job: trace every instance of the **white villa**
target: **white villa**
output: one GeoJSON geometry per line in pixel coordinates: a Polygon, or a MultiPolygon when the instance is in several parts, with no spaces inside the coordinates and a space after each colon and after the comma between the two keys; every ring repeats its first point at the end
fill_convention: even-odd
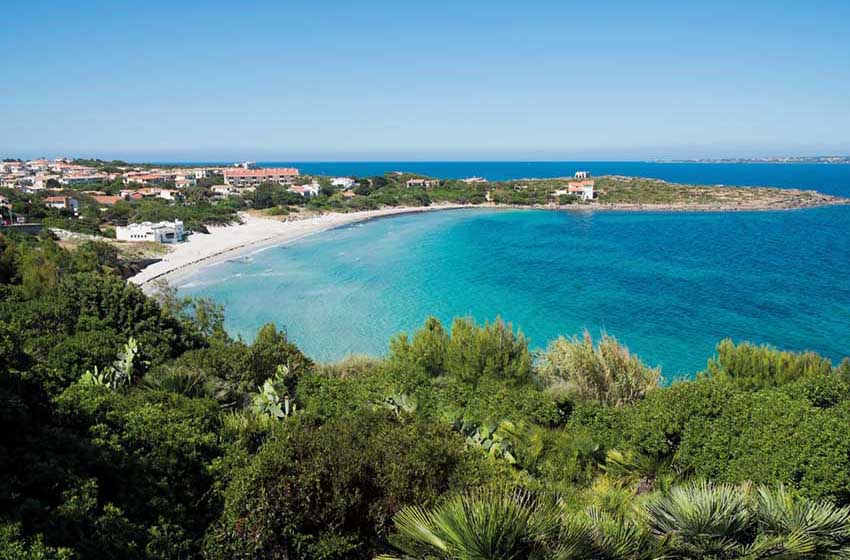
{"type": "Polygon", "coordinates": [[[173,222],[160,222],[156,223],[146,222],[131,224],[125,227],[120,227],[116,228],[116,239],[123,241],[138,242],[144,241],[162,243],[174,243],[182,241],[185,236],[183,222],[178,219],[173,222]]]}
{"type": "Polygon", "coordinates": [[[288,191],[298,194],[305,198],[310,198],[318,195],[320,191],[320,186],[317,182],[313,182],[303,185],[297,185],[288,187],[288,191]]]}
{"type": "Polygon", "coordinates": [[[590,178],[591,177],[591,173],[587,171],[578,171],[574,174],[574,178],[577,180],[585,180],[590,178]]]}
{"type": "Polygon", "coordinates": [[[331,185],[335,187],[339,187],[345,190],[349,189],[354,187],[356,183],[354,179],[349,177],[336,177],[331,180],[331,185]]]}

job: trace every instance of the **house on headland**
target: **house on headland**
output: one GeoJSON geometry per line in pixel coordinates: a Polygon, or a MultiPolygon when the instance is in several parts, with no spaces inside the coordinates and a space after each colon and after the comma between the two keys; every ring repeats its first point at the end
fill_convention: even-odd
{"type": "Polygon", "coordinates": [[[580,181],[570,181],[565,189],[556,190],[553,194],[556,198],[563,195],[570,195],[575,196],[584,201],[592,201],[594,197],[594,180],[582,180],[580,181]]]}

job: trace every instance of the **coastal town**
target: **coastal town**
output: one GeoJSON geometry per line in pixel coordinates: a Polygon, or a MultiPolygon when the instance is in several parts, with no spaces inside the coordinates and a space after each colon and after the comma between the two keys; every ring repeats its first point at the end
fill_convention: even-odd
{"type": "Polygon", "coordinates": [[[536,208],[551,210],[688,211],[733,211],[782,210],[849,203],[847,199],[806,190],[774,188],[682,185],[654,179],[616,176],[593,177],[587,170],[567,170],[564,177],[497,181],[483,177],[439,178],[398,171],[367,177],[310,175],[295,167],[261,167],[249,162],[213,166],[134,164],[118,161],[64,158],[24,160],[7,158],[0,163],[0,231],[33,235],[47,231],[69,246],[89,240],[107,241],[129,259],[144,262],[131,280],[142,285],[212,259],[265,243],[282,244],[322,230],[393,214],[474,207],[536,208]]]}
{"type": "MultiPolygon", "coordinates": [[[[125,210],[137,203],[157,201],[160,215],[176,213],[161,210],[168,207],[184,207],[201,204],[216,205],[241,210],[275,208],[279,214],[287,214],[323,195],[335,210],[373,210],[380,206],[397,206],[399,201],[369,196],[386,186],[402,187],[415,195],[410,199],[417,205],[428,205],[422,193],[447,188],[465,190],[470,196],[458,203],[523,203],[522,195],[515,200],[501,200],[486,178],[474,177],[453,181],[396,172],[387,177],[367,178],[306,176],[295,167],[257,167],[252,161],[223,166],[160,166],[61,158],[28,160],[6,159],[0,163],[0,225],[7,227],[53,223],[58,230],[57,220],[72,230],[82,229],[74,226],[87,221],[93,234],[104,234],[119,241],[173,243],[184,240],[189,230],[179,218],[161,220],[133,219],[134,214],[125,210]],[[333,202],[346,202],[346,208],[334,207],[333,202]],[[113,209],[124,207],[124,213],[113,209]]],[[[586,171],[578,171],[573,179],[547,193],[548,201],[536,197],[534,203],[548,202],[554,204],[588,203],[594,201],[594,182],[586,171]]],[[[529,190],[527,183],[511,186],[517,194],[529,190]]],[[[201,225],[218,223],[223,220],[203,220],[201,225]]]]}

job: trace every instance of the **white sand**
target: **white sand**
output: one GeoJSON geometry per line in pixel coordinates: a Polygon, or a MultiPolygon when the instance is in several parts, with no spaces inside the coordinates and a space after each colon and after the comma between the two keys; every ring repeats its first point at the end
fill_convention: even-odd
{"type": "Polygon", "coordinates": [[[436,205],[428,207],[401,207],[349,213],[331,213],[298,220],[282,221],[240,214],[243,224],[209,228],[210,234],[193,234],[184,242],[170,247],[171,251],[160,261],[149,266],[128,280],[149,289],[151,281],[158,279],[173,279],[177,274],[181,276],[191,274],[200,266],[222,259],[232,258],[240,252],[265,246],[285,244],[311,234],[350,224],[384,216],[416,212],[463,208],[459,205],[436,205]]]}

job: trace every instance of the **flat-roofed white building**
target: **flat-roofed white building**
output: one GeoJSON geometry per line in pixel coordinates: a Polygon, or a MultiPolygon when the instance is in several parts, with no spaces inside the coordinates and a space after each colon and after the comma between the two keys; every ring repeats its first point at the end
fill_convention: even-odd
{"type": "Polygon", "coordinates": [[[121,241],[140,242],[174,243],[182,241],[185,236],[183,222],[178,219],[173,222],[160,222],[156,223],[146,222],[131,224],[127,226],[116,228],[116,239],[121,241]]]}
{"type": "Polygon", "coordinates": [[[356,183],[354,179],[349,177],[336,177],[331,180],[331,185],[335,187],[339,187],[345,190],[349,189],[354,187],[356,183]]]}
{"type": "Polygon", "coordinates": [[[314,182],[309,184],[304,185],[290,186],[287,190],[298,194],[305,198],[310,198],[318,195],[320,191],[320,185],[314,182]]]}

